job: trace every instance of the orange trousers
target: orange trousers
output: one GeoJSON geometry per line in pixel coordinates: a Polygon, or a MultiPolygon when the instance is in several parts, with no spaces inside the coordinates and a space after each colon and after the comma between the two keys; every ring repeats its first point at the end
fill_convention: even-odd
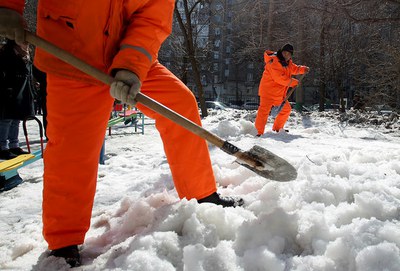
{"type": "MultiPolygon", "coordinates": [[[[260,97],[260,103],[255,121],[255,127],[257,130],[258,134],[264,134],[265,129],[272,106],[279,106],[282,102],[281,100],[279,101],[272,100],[266,97],[260,97]]],[[[286,122],[290,115],[291,109],[290,103],[286,102],[280,112],[276,117],[273,125],[272,130],[277,131],[283,128],[286,122]]]]}
{"type": "MultiPolygon", "coordinates": [[[[86,233],[90,226],[91,213],[96,189],[97,175],[99,157],[105,134],[107,124],[114,99],[109,95],[109,86],[95,86],[88,83],[71,80],[48,74],[47,98],[48,118],[47,135],[49,139],[44,154],[43,227],[43,234],[51,250],[75,244],[83,244],[86,233]]],[[[207,143],[202,139],[142,105],[136,106],[146,115],[155,119],[157,128],[161,136],[166,154],[171,170],[175,186],[180,198],[202,198],[211,194],[216,191],[216,184],[211,164],[207,143]]],[[[142,86],[142,92],[189,119],[200,125],[200,119],[195,98],[188,88],[162,65],[157,62],[149,72],[147,77],[142,86]]]]}

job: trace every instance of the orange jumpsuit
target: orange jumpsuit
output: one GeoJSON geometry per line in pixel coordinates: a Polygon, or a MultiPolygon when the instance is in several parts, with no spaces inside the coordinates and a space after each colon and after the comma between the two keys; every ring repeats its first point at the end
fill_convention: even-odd
{"type": "MultiPolygon", "coordinates": [[[[51,250],[75,244],[82,244],[89,226],[96,187],[98,163],[101,148],[113,100],[109,93],[109,87],[101,83],[37,48],[34,64],[47,73],[48,141],[44,155],[43,234],[51,250]]],[[[190,90],[176,77],[157,61],[157,54],[161,44],[171,32],[172,17],[175,0],[39,0],[37,30],[38,35],[66,50],[99,69],[111,73],[115,69],[127,69],[136,73],[142,81],[142,92],[196,123],[201,124],[196,101],[190,90]]],[[[156,121],[156,127],[160,133],[171,170],[175,186],[180,198],[203,198],[217,191],[206,141],[140,104],[138,107],[142,112],[156,121]]],[[[0,7],[8,7],[23,12],[24,0],[0,0],[0,7]]]]}
{"type": "MultiPolygon", "coordinates": [[[[293,63],[291,59],[287,62],[278,58],[277,53],[268,50],[264,52],[265,69],[263,73],[259,88],[260,104],[256,117],[255,124],[258,134],[263,134],[265,130],[266,125],[270,111],[273,106],[279,106],[283,101],[285,99],[288,88],[297,86],[298,80],[292,77],[292,75],[303,74],[306,72],[306,66],[300,66],[293,63]]],[[[291,110],[290,103],[286,102],[274,122],[272,130],[277,131],[283,128],[290,114],[291,110]]]]}

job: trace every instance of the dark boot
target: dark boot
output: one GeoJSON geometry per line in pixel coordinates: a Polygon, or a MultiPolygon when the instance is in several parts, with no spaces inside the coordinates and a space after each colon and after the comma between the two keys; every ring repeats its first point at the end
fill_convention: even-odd
{"type": "Polygon", "coordinates": [[[71,246],[65,247],[53,250],[50,252],[50,256],[60,257],[64,258],[67,263],[68,264],[72,267],[77,267],[81,265],[81,261],[79,252],[78,247],[77,245],[73,245],[71,246]]]}
{"type": "Polygon", "coordinates": [[[221,205],[223,207],[234,207],[241,206],[245,203],[244,202],[242,198],[221,197],[220,196],[218,193],[214,192],[214,193],[204,198],[198,200],[198,203],[212,203],[217,205],[221,205]]]}
{"type": "Polygon", "coordinates": [[[275,131],[277,133],[282,132],[289,133],[289,131],[290,130],[281,128],[280,130],[272,130],[275,131]]]}
{"type": "Polygon", "coordinates": [[[17,157],[17,155],[13,154],[10,150],[6,149],[8,150],[1,150],[0,153],[0,159],[3,160],[9,160],[17,157]]]}
{"type": "Polygon", "coordinates": [[[18,147],[16,148],[10,148],[9,151],[17,156],[24,154],[29,154],[29,152],[24,151],[22,148],[18,147]]]}

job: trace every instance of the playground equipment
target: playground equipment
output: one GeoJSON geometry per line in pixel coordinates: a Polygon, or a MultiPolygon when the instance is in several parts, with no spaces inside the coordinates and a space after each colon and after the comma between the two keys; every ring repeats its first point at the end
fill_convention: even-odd
{"type": "MultiPolygon", "coordinates": [[[[126,125],[131,124],[129,125],[134,126],[135,132],[136,134],[139,130],[141,134],[144,134],[144,114],[136,109],[130,109],[121,104],[115,104],[113,112],[111,113],[111,117],[108,123],[107,127],[109,132],[107,133],[111,136],[112,127],[117,124],[122,122],[126,125]]],[[[99,164],[105,164],[105,141],[104,141],[100,154],[99,164]]]]}
{"type": "Polygon", "coordinates": [[[15,158],[1,162],[0,163],[0,192],[6,191],[11,189],[23,182],[23,179],[19,176],[18,171],[21,168],[34,162],[43,157],[43,129],[42,124],[38,118],[32,116],[27,118],[23,122],[23,129],[27,147],[29,154],[20,155],[15,158]],[[30,145],[26,125],[27,120],[34,120],[39,124],[40,144],[41,148],[37,151],[31,152],[30,145]]]}

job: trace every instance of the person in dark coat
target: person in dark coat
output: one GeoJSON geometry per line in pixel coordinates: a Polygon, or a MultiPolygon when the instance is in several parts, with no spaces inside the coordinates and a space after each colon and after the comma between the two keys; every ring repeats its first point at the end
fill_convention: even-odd
{"type": "Polygon", "coordinates": [[[19,148],[19,138],[18,140],[20,121],[26,117],[33,114],[32,110],[33,106],[31,92],[30,68],[30,58],[28,48],[24,46],[17,45],[14,41],[5,39],[2,42],[0,49],[0,159],[7,160],[17,157],[19,155],[29,153],[19,148]]]}

